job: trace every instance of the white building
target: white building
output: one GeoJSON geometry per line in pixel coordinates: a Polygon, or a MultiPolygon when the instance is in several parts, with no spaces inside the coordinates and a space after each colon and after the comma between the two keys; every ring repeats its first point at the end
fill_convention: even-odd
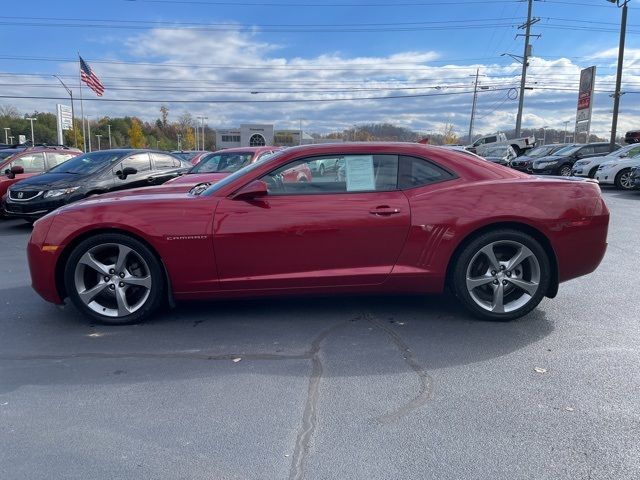
{"type": "Polygon", "coordinates": [[[261,124],[246,124],[234,129],[216,130],[216,147],[219,149],[239,147],[273,145],[274,139],[274,130],[273,125],[261,124]]]}

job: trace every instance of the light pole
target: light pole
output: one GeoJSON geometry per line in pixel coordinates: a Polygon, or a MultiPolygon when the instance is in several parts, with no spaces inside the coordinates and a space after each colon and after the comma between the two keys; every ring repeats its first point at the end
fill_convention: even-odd
{"type": "Polygon", "coordinates": [[[8,132],[11,130],[10,127],[4,127],[5,135],[5,143],[8,144],[8,132]]]}
{"type": "Polygon", "coordinates": [[[75,147],[78,148],[78,142],[77,131],[75,127],[75,122],[74,103],[72,90],[68,88],[66,84],[61,80],[61,78],[56,75],[52,75],[57,79],[58,79],[69,95],[70,97],[72,113],[72,128],[74,135],[75,147]]]}
{"type": "Polygon", "coordinates": [[[622,74],[624,55],[627,17],[628,4],[630,0],[607,0],[611,3],[613,3],[622,8],[622,13],[619,46],[616,83],[615,93],[613,94],[614,100],[610,144],[610,151],[613,151],[615,147],[620,98],[622,94],[621,89],[622,74]]]}
{"type": "Polygon", "coordinates": [[[98,151],[101,150],[101,139],[102,135],[100,134],[96,134],[96,136],[98,140],[98,151]]]}
{"type": "Polygon", "coordinates": [[[37,121],[37,119],[32,117],[27,117],[26,120],[29,120],[31,124],[31,138],[32,146],[35,146],[34,133],[34,129],[33,122],[36,121],[37,121]]]}
{"type": "Polygon", "coordinates": [[[177,149],[180,150],[181,150],[181,134],[178,133],[177,136],[177,143],[178,141],[177,149]]]}
{"type": "Polygon", "coordinates": [[[568,120],[564,122],[565,127],[564,134],[564,138],[563,143],[567,143],[567,131],[568,125],[570,121],[568,120]]]}
{"type": "Polygon", "coordinates": [[[9,136],[10,144],[14,144],[13,143],[14,136],[9,136]]]}
{"type": "Polygon", "coordinates": [[[543,145],[546,145],[546,129],[550,126],[544,126],[542,127],[543,133],[543,145]]]}
{"type": "Polygon", "coordinates": [[[202,150],[205,150],[205,120],[208,120],[208,117],[204,116],[200,117],[202,124],[202,136],[201,134],[202,140],[202,150]]]}
{"type": "Polygon", "coordinates": [[[90,115],[86,115],[86,119],[88,131],[88,147],[90,153],[92,151],[91,140],[91,136],[90,119],[90,115]]]}
{"type": "Polygon", "coordinates": [[[112,147],[111,127],[111,125],[110,124],[107,125],[108,129],[108,133],[109,145],[109,149],[113,148],[112,147]]]}

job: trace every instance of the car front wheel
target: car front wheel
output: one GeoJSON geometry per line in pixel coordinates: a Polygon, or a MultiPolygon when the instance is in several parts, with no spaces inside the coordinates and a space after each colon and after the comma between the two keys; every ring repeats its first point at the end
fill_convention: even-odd
{"type": "Polygon", "coordinates": [[[563,165],[560,169],[559,171],[559,175],[562,176],[571,176],[572,171],[572,167],[568,165],[563,165]]]}
{"type": "Polygon", "coordinates": [[[527,314],[539,304],[547,291],[551,280],[551,271],[548,255],[538,241],[529,235],[515,230],[497,230],[480,236],[465,246],[457,258],[452,272],[453,290],[468,310],[482,319],[498,321],[509,321],[527,314]]]}
{"type": "Polygon", "coordinates": [[[620,189],[626,190],[630,190],[634,188],[631,169],[623,169],[616,175],[615,180],[615,186],[620,189]]]}
{"type": "Polygon", "coordinates": [[[80,311],[104,324],[118,325],[136,323],[145,319],[161,304],[165,285],[164,276],[160,262],[149,248],[140,241],[122,234],[100,234],[82,241],[71,253],[65,268],[64,277],[66,290],[72,302],[80,311]]]}

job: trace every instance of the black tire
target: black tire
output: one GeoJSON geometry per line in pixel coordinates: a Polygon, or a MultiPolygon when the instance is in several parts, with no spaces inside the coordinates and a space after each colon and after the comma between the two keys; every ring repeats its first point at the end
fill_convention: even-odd
{"type": "MultiPolygon", "coordinates": [[[[475,316],[483,320],[496,321],[510,321],[523,316],[532,311],[540,302],[548,290],[551,283],[551,270],[549,257],[545,250],[536,239],[525,233],[510,229],[500,229],[487,232],[473,239],[464,246],[455,260],[450,278],[452,290],[457,298],[461,301],[465,308],[475,316]],[[516,242],[527,247],[533,254],[538,262],[539,270],[539,279],[537,291],[526,301],[526,296],[520,296],[527,302],[518,308],[500,313],[494,312],[480,306],[472,296],[467,286],[467,272],[472,262],[481,249],[496,242],[516,242]]],[[[511,292],[504,297],[521,294],[525,291],[511,287],[511,292]]]]}
{"type": "Polygon", "coordinates": [[[126,235],[114,233],[99,234],[84,240],[73,249],[65,265],[64,275],[65,289],[71,301],[78,310],[100,323],[108,325],[124,325],[138,323],[149,317],[163,302],[165,297],[166,281],[161,263],[150,249],[142,242],[126,235]],[[76,267],[83,255],[96,247],[114,244],[127,246],[144,260],[151,280],[151,286],[148,290],[148,296],[134,312],[127,315],[115,317],[101,314],[87,306],[81,299],[75,283],[76,267]]]}
{"type": "Polygon", "coordinates": [[[594,179],[597,172],[598,168],[598,166],[596,166],[591,169],[588,174],[588,177],[594,179]]]}
{"type": "Polygon", "coordinates": [[[572,166],[568,164],[564,164],[559,168],[558,173],[561,176],[571,176],[572,172],[572,166]]]}
{"type": "Polygon", "coordinates": [[[633,190],[634,188],[633,184],[630,179],[631,172],[631,168],[625,168],[619,172],[616,176],[614,181],[616,188],[624,190],[633,190]]]}

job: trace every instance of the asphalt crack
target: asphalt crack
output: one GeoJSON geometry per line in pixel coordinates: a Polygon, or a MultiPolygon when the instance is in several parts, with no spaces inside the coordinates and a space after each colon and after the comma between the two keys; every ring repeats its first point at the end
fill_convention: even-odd
{"type": "Polygon", "coordinates": [[[408,366],[416,375],[418,379],[418,393],[412,400],[402,405],[393,411],[376,418],[378,422],[385,424],[391,423],[403,417],[425,405],[432,395],[434,382],[423,366],[417,362],[410,348],[398,333],[382,322],[371,314],[365,313],[363,316],[370,324],[384,333],[398,349],[404,361],[408,366]]]}

